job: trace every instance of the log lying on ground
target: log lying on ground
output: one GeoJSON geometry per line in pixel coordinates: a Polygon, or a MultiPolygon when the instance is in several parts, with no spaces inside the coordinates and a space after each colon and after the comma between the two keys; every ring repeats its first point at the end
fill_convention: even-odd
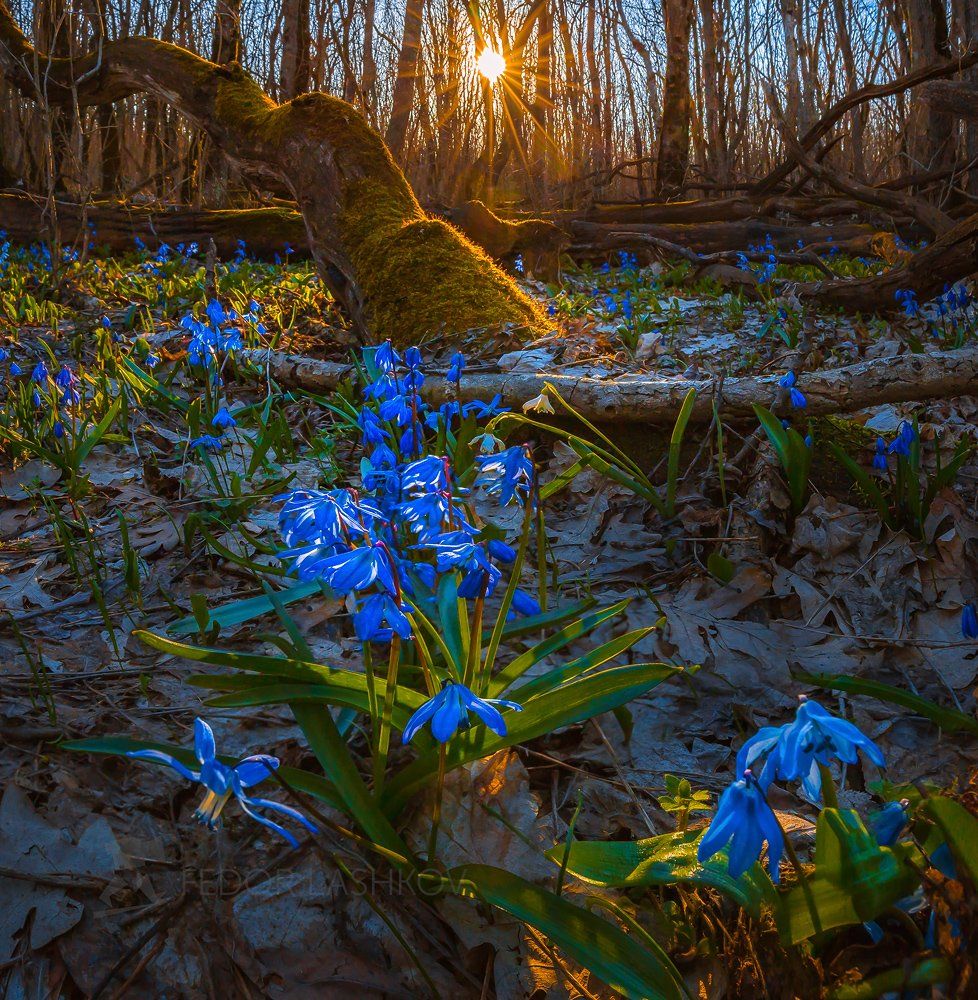
{"type": "Polygon", "coordinates": [[[638,202],[607,202],[596,204],[586,215],[583,221],[601,223],[690,224],[717,222],[730,222],[782,215],[793,216],[803,220],[829,219],[858,213],[863,207],[859,202],[848,198],[828,197],[803,197],[775,196],[755,197],[743,195],[726,198],[662,203],[638,202]]]}
{"type": "Polygon", "coordinates": [[[655,237],[703,253],[745,250],[751,245],[763,245],[769,236],[777,249],[786,251],[796,249],[799,241],[805,246],[830,242],[845,251],[850,241],[859,241],[859,247],[868,246],[868,241],[879,233],[875,227],[859,224],[846,224],[831,226],[786,226],[770,219],[754,219],[735,222],[719,222],[683,225],[619,224],[578,221],[570,223],[570,229],[575,241],[570,248],[573,255],[576,246],[587,245],[589,250],[600,250],[602,244],[614,236],[614,245],[607,248],[616,249],[628,233],[655,237]]]}
{"type": "Polygon", "coordinates": [[[307,235],[301,215],[295,210],[283,207],[224,210],[163,209],[109,202],[101,202],[86,206],[58,200],[51,205],[47,200],[20,193],[0,192],[0,228],[16,243],[50,242],[56,234],[63,244],[74,245],[84,236],[97,248],[119,253],[134,250],[136,237],[153,249],[163,242],[172,246],[196,242],[203,245],[212,237],[221,256],[230,257],[236,249],[238,240],[244,240],[250,253],[265,259],[284,252],[287,245],[299,256],[308,257],[307,235]]]}
{"type": "MultiPolygon", "coordinates": [[[[689,389],[697,391],[691,419],[700,425],[712,420],[714,399],[718,397],[722,419],[754,418],[753,403],[768,406],[779,392],[778,375],[698,380],[642,375],[607,378],[575,376],[557,373],[523,374],[510,373],[463,376],[459,387],[438,377],[427,378],[421,394],[435,406],[453,400],[490,400],[498,394],[504,404],[516,411],[543,391],[547,382],[553,385],[569,403],[591,421],[671,426],[689,389]]],[[[866,361],[840,368],[806,373],[800,383],[808,401],[806,412],[814,415],[851,412],[884,403],[917,402],[978,392],[978,347],[940,353],[912,354],[866,361]]],[[[280,385],[328,393],[354,374],[353,367],[270,350],[255,349],[239,352],[239,357],[252,362],[280,385]]]]}
{"type": "Polygon", "coordinates": [[[128,38],[102,44],[98,51],[70,60],[37,53],[20,31],[5,0],[0,0],[0,74],[28,100],[42,92],[49,103],[79,108],[102,105],[145,93],[156,97],[201,128],[242,173],[261,183],[283,185],[295,199],[303,216],[310,248],[320,275],[347,312],[356,331],[365,339],[415,342],[432,333],[451,334],[479,327],[524,326],[539,332],[548,328],[541,310],[489,258],[449,224],[426,215],[380,136],[351,104],[322,93],[306,94],[279,106],[238,65],[218,66],[174,45],[149,38],[128,38]]]}
{"type": "Polygon", "coordinates": [[[895,295],[898,290],[914,290],[921,304],[942,292],[946,284],[953,284],[978,272],[978,213],[956,225],[924,248],[907,256],[902,264],[875,277],[825,280],[787,285],[785,290],[800,300],[867,314],[894,310],[897,306],[895,295]]]}

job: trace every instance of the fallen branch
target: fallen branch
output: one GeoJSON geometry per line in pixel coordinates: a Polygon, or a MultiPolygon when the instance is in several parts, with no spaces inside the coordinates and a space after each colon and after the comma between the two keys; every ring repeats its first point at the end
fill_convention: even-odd
{"type": "MultiPolygon", "coordinates": [[[[717,391],[721,380],[673,378],[650,375],[632,375],[610,378],[544,373],[532,374],[504,373],[466,376],[458,387],[442,378],[428,377],[421,393],[433,405],[451,401],[489,400],[499,394],[503,404],[517,410],[540,394],[549,382],[584,416],[593,421],[671,426],[689,389],[698,392],[690,419],[703,425],[712,419],[714,397],[718,398],[723,419],[753,418],[753,404],[770,405],[781,374],[722,379],[722,392],[717,391]]],[[[886,403],[917,402],[978,392],[978,347],[938,353],[912,354],[875,359],[840,368],[807,373],[800,384],[808,400],[807,414],[818,415],[850,412],[886,403]]],[[[354,375],[353,367],[270,350],[253,349],[240,352],[238,356],[253,363],[278,384],[319,393],[331,392],[354,375]]]]}

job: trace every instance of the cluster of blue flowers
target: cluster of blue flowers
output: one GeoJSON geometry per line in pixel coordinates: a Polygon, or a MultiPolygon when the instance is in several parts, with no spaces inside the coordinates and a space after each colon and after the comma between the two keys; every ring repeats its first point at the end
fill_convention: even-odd
{"type": "MultiPolygon", "coordinates": [[[[410,347],[401,354],[388,342],[364,356],[371,375],[357,419],[362,445],[361,477],[364,489],[300,490],[284,495],[278,523],[286,548],[279,554],[299,580],[319,580],[338,594],[346,595],[357,637],[364,643],[412,638],[412,609],[432,605],[440,576],[455,573],[459,598],[483,600],[494,593],[503,575],[500,567],[515,562],[516,550],[498,537],[483,537],[468,491],[459,485],[449,456],[429,452],[470,416],[481,420],[502,412],[498,398],[489,403],[450,401],[432,409],[419,393],[425,381],[420,350],[410,347]]],[[[534,502],[535,470],[529,449],[520,445],[507,448],[489,433],[482,434],[475,485],[502,504],[534,502]]],[[[466,723],[470,709],[497,732],[504,725],[495,705],[457,682],[442,689],[416,714],[404,732],[406,742],[429,720],[437,739],[444,741],[466,723]]],[[[516,613],[539,614],[539,604],[517,587],[511,604],[516,613]]],[[[463,355],[455,353],[449,361],[448,380],[459,384],[465,364],[463,355]]]]}
{"type": "Polygon", "coordinates": [[[918,435],[913,425],[907,421],[902,421],[893,440],[888,445],[883,437],[877,437],[872,464],[873,468],[883,472],[888,470],[888,456],[895,455],[906,459],[910,457],[912,446],[918,441],[918,435]]]}
{"type": "Polygon", "coordinates": [[[780,378],[778,382],[779,386],[788,390],[791,405],[796,408],[805,408],[807,405],[807,399],[804,394],[797,386],[797,377],[794,372],[789,370],[785,375],[780,378]]]}
{"type": "Polygon", "coordinates": [[[768,283],[773,279],[778,265],[777,252],[770,234],[766,234],[764,243],[756,246],[748,245],[748,253],[766,255],[766,259],[762,263],[760,268],[755,272],[747,253],[741,252],[736,255],[736,260],[739,267],[743,270],[755,273],[759,283],[763,285],[768,283]]]}
{"type": "MultiPolygon", "coordinates": [[[[71,409],[81,403],[80,380],[75,372],[68,366],[64,364],[53,377],[46,362],[42,360],[34,365],[30,372],[27,383],[30,388],[30,403],[37,410],[44,408],[48,403],[53,403],[56,408],[55,419],[52,427],[55,437],[62,438],[65,432],[64,420],[71,409]]],[[[17,379],[25,375],[25,369],[11,358],[8,370],[11,379],[17,379]]],[[[10,359],[10,351],[0,347],[0,363],[10,359]]]]}
{"type": "Polygon", "coordinates": [[[784,834],[767,800],[768,790],[773,781],[799,781],[804,795],[814,803],[821,802],[822,768],[835,760],[848,764],[856,764],[860,750],[878,767],[885,767],[884,757],[878,746],[851,723],[831,714],[815,701],[802,697],[793,721],[779,727],[763,727],[743,745],[737,756],[736,769],[740,776],[722,795],[714,818],[698,847],[698,858],[702,864],[729,844],[729,873],[737,879],[757,861],[765,842],[768,846],[768,862],[772,880],[778,883],[780,862],[784,849],[784,834]],[[754,772],[763,761],[760,775],[754,772]]]}
{"type": "Polygon", "coordinates": [[[920,309],[915,290],[910,289],[898,289],[895,293],[895,298],[908,318],[913,318],[919,313],[920,309]]]}

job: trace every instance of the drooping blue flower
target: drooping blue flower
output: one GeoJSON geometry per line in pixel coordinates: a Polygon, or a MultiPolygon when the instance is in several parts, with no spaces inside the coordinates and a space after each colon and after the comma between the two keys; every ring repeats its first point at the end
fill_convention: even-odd
{"type": "Polygon", "coordinates": [[[905,799],[898,801],[891,801],[870,817],[869,825],[877,841],[881,846],[890,847],[894,845],[908,824],[909,818],[908,810],[909,800],[905,799]]]}
{"type": "Polygon", "coordinates": [[[455,352],[450,356],[448,370],[446,374],[446,380],[457,385],[460,381],[463,370],[465,366],[465,356],[460,352],[455,352]]]}
{"type": "Polygon", "coordinates": [[[764,792],[750,770],[746,770],[743,777],[729,786],[722,795],[712,822],[698,845],[697,856],[702,865],[729,844],[728,869],[731,878],[738,879],[759,859],[764,843],[768,844],[768,865],[772,881],[778,884],[781,858],[784,850],[784,837],[775,815],[767,801],[764,792]]]}
{"type": "Polygon", "coordinates": [[[53,427],[53,431],[55,438],[59,439],[63,438],[65,433],[65,429],[64,424],[60,421],[55,421],[53,427]]]}
{"type": "Polygon", "coordinates": [[[974,602],[968,602],[962,607],[961,620],[961,627],[964,638],[973,640],[978,639],[978,615],[974,602]]]}
{"type": "Polygon", "coordinates": [[[522,504],[529,495],[532,489],[534,477],[534,467],[528,446],[513,446],[495,455],[487,456],[476,456],[475,461],[481,471],[475,484],[485,486],[489,494],[498,496],[501,503],[507,505],[514,500],[522,504]]]}
{"type": "Polygon", "coordinates": [[[15,377],[20,375],[23,373],[23,369],[14,361],[11,361],[9,368],[9,374],[15,377]]]}
{"type": "Polygon", "coordinates": [[[393,347],[392,343],[389,339],[375,349],[373,361],[379,370],[389,373],[392,372],[401,361],[401,357],[393,347]]]}
{"type": "Polygon", "coordinates": [[[223,432],[223,431],[237,426],[237,422],[225,405],[218,409],[211,421],[212,426],[223,432]]]}
{"type": "Polygon", "coordinates": [[[492,417],[509,411],[509,407],[502,405],[502,395],[497,393],[488,403],[480,400],[473,400],[463,405],[462,410],[463,417],[474,416],[479,420],[486,420],[492,417]]]}
{"type": "Polygon", "coordinates": [[[390,641],[392,634],[397,634],[403,639],[409,639],[413,633],[410,621],[406,616],[407,606],[399,604],[395,598],[385,593],[377,593],[366,597],[353,616],[354,629],[358,638],[363,642],[372,641],[385,642],[390,641]]]}
{"type": "Polygon", "coordinates": [[[129,751],[127,757],[168,765],[185,779],[203,784],[207,792],[194,815],[199,823],[214,830],[219,824],[222,811],[232,796],[237,800],[243,811],[258,822],[280,835],[294,847],[298,847],[298,839],[288,830],[255,810],[264,809],[282,814],[299,823],[313,834],[318,832],[317,828],[296,809],[274,801],[250,796],[244,790],[259,783],[280,765],[277,758],[263,754],[249,756],[232,767],[217,760],[214,735],[209,725],[198,717],[194,725],[195,755],[200,768],[188,768],[176,758],[161,751],[151,750],[129,751]]]}
{"type": "Polygon", "coordinates": [[[786,374],[779,379],[779,385],[783,388],[788,389],[791,405],[796,408],[803,408],[807,406],[807,399],[801,390],[797,388],[797,378],[794,372],[789,370],[786,374]]]}
{"type": "Polygon", "coordinates": [[[885,440],[881,437],[877,437],[874,456],[872,463],[873,467],[879,471],[885,472],[888,468],[887,459],[887,448],[885,440]]]}
{"type": "Polygon", "coordinates": [[[803,699],[797,710],[795,720],[785,728],[779,741],[778,777],[787,781],[801,780],[803,791],[812,802],[821,800],[821,775],[817,765],[828,765],[834,758],[846,764],[857,764],[859,749],[878,767],[885,768],[885,759],[879,747],[853,724],[832,714],[812,699],[803,699]]]}
{"type": "Polygon", "coordinates": [[[447,457],[431,455],[406,464],[401,471],[401,483],[402,489],[409,493],[436,492],[441,492],[449,490],[451,485],[450,476],[450,463],[447,457]]]}
{"type": "Polygon", "coordinates": [[[144,359],[144,363],[147,368],[152,369],[159,365],[160,359],[156,354],[148,353],[144,359]]]}
{"type": "Polygon", "coordinates": [[[207,434],[203,434],[195,438],[190,441],[190,448],[213,452],[217,452],[223,450],[223,444],[219,437],[207,434]]]}
{"type": "Polygon", "coordinates": [[[344,594],[365,589],[376,583],[388,593],[396,594],[398,589],[395,582],[394,570],[388,548],[382,543],[374,543],[340,552],[317,561],[315,574],[299,572],[300,579],[320,578],[336,592],[344,594]]]}
{"type": "Polygon", "coordinates": [[[888,450],[890,454],[894,454],[906,457],[910,456],[912,446],[917,440],[918,436],[916,431],[911,423],[905,420],[901,422],[897,435],[891,443],[888,450]]]}
{"type": "Polygon", "coordinates": [[[469,712],[473,712],[490,730],[500,736],[506,735],[507,729],[505,721],[496,705],[521,711],[523,707],[514,702],[501,699],[484,699],[477,696],[466,686],[456,683],[448,683],[442,690],[413,713],[404,729],[402,740],[407,745],[422,727],[430,721],[432,735],[439,743],[447,743],[460,728],[464,729],[469,727],[469,712]]]}
{"type": "Polygon", "coordinates": [[[55,377],[54,380],[58,388],[62,390],[68,390],[78,384],[78,378],[72,370],[66,366],[63,366],[55,377]]]}
{"type": "Polygon", "coordinates": [[[45,362],[41,361],[34,368],[31,374],[31,379],[34,383],[41,384],[45,383],[49,377],[49,372],[45,362]]]}
{"type": "Polygon", "coordinates": [[[912,318],[918,314],[919,308],[915,291],[911,289],[898,289],[895,293],[895,299],[900,304],[908,318],[912,318]]]}
{"type": "Polygon", "coordinates": [[[296,545],[301,543],[322,545],[345,543],[349,540],[350,531],[364,536],[372,529],[374,521],[382,518],[380,510],[369,500],[358,501],[350,490],[341,489],[331,491],[299,490],[276,497],[285,501],[279,516],[279,530],[288,545],[296,545]]]}
{"type": "Polygon", "coordinates": [[[526,616],[532,616],[541,614],[541,607],[538,601],[524,590],[517,587],[513,594],[512,605],[512,609],[517,613],[526,616]]]}

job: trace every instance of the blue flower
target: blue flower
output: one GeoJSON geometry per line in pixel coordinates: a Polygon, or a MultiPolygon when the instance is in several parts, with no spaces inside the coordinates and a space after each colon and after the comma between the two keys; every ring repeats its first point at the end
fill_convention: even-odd
{"type": "Polygon", "coordinates": [[[870,818],[869,825],[879,845],[886,847],[892,847],[908,824],[908,810],[909,800],[904,799],[899,801],[892,801],[887,804],[870,818]]]}
{"type": "Polygon", "coordinates": [[[350,490],[316,491],[299,490],[280,496],[285,502],[279,516],[279,531],[289,546],[299,543],[325,545],[348,542],[350,531],[363,535],[367,535],[375,519],[380,519],[382,515],[377,507],[368,501],[357,502],[350,490]]]}
{"type": "Polygon", "coordinates": [[[188,768],[173,756],[157,750],[143,750],[127,752],[129,757],[165,764],[187,779],[204,785],[206,793],[194,815],[199,823],[213,829],[219,825],[221,812],[232,796],[237,800],[243,811],[258,822],[279,834],[295,848],[299,842],[292,833],[277,823],[259,814],[255,808],[266,809],[286,816],[301,824],[312,833],[318,833],[317,828],[298,811],[280,803],[247,795],[245,789],[259,783],[280,765],[278,759],[268,755],[251,755],[232,767],[216,760],[216,749],[213,731],[207,723],[198,718],[194,725],[195,756],[200,766],[196,769],[188,768]]]}
{"type": "Polygon", "coordinates": [[[803,393],[797,387],[797,378],[794,372],[789,370],[785,375],[780,378],[778,383],[781,387],[789,390],[789,396],[792,407],[803,408],[807,406],[807,400],[803,393]]]}
{"type": "Polygon", "coordinates": [[[335,591],[344,594],[365,589],[376,582],[388,593],[396,594],[398,589],[395,583],[393,565],[386,546],[381,543],[376,543],[334,554],[319,561],[313,574],[299,574],[301,579],[310,579],[314,576],[320,578],[335,591]]]}
{"type": "Polygon", "coordinates": [[[518,587],[514,592],[512,602],[512,607],[515,612],[527,616],[538,615],[542,612],[539,602],[529,594],[518,587]]]}
{"type": "Polygon", "coordinates": [[[159,364],[160,358],[156,355],[150,353],[145,356],[144,363],[147,368],[151,369],[155,367],[159,364]]]}
{"type": "Polygon", "coordinates": [[[65,390],[72,388],[78,384],[78,378],[67,366],[63,366],[54,380],[58,388],[65,390]]]}
{"type": "Polygon", "coordinates": [[[974,602],[968,602],[962,607],[961,620],[961,627],[964,638],[973,640],[978,638],[978,613],[976,613],[976,608],[974,602]]]}
{"type": "Polygon", "coordinates": [[[875,452],[872,463],[873,468],[883,472],[887,471],[887,456],[886,458],[887,448],[885,440],[881,437],[877,437],[875,448],[875,452]]]}
{"type": "Polygon", "coordinates": [[[768,865],[773,883],[778,883],[781,858],[784,850],[784,837],[775,815],[767,801],[764,792],[750,770],[745,770],[743,778],[730,785],[721,796],[714,818],[699,844],[696,854],[700,863],[704,863],[729,844],[728,869],[731,878],[738,879],[758,860],[764,843],[768,844],[768,865]]]}
{"type": "Polygon", "coordinates": [[[801,780],[803,791],[812,802],[821,800],[821,777],[818,765],[828,765],[833,758],[848,764],[857,764],[859,750],[863,751],[870,760],[880,768],[885,767],[885,760],[880,748],[849,721],[834,716],[813,700],[803,699],[797,710],[795,720],[784,729],[779,741],[778,777],[788,781],[801,780]]]}
{"type": "Polygon", "coordinates": [[[465,366],[465,356],[460,352],[454,352],[449,360],[449,366],[446,376],[446,381],[457,384],[460,382],[462,372],[465,366]]]}
{"type": "Polygon", "coordinates": [[[226,406],[221,406],[211,421],[212,426],[221,431],[223,431],[237,426],[237,422],[228,410],[226,406]]]}
{"type": "Polygon", "coordinates": [[[401,357],[393,347],[392,342],[388,339],[383,344],[376,348],[373,359],[376,367],[385,372],[392,372],[401,361],[401,357]]]}
{"type": "Polygon", "coordinates": [[[42,361],[36,365],[31,374],[31,380],[36,383],[40,384],[46,382],[49,376],[49,372],[45,363],[42,361]]]}
{"type": "Polygon", "coordinates": [[[388,594],[380,593],[368,596],[353,617],[354,628],[357,636],[362,642],[373,641],[385,642],[390,640],[394,632],[404,640],[411,638],[412,632],[411,624],[405,613],[410,608],[400,604],[388,594]],[[383,627],[385,621],[388,627],[383,627]]]}
{"type": "Polygon", "coordinates": [[[9,374],[12,376],[18,376],[23,373],[23,369],[14,361],[11,361],[9,368],[9,374]]]}
{"type": "Polygon", "coordinates": [[[190,448],[213,452],[221,451],[224,445],[219,438],[208,434],[204,434],[195,438],[190,441],[190,448]]]}
{"type": "Polygon", "coordinates": [[[895,298],[901,305],[907,317],[914,317],[919,311],[919,306],[917,299],[916,292],[911,289],[898,289],[895,293],[895,298]]]}
{"type": "Polygon", "coordinates": [[[890,454],[895,454],[906,457],[910,456],[912,446],[917,440],[918,436],[916,431],[911,423],[907,421],[902,421],[899,428],[897,435],[890,445],[888,450],[890,454]]]}
{"type": "Polygon", "coordinates": [[[468,715],[471,710],[491,730],[499,736],[505,735],[507,731],[506,723],[496,705],[521,711],[523,707],[514,702],[500,699],[484,699],[477,696],[466,686],[456,683],[448,683],[442,690],[413,713],[404,730],[402,739],[404,744],[409,743],[420,729],[430,720],[432,736],[442,744],[451,739],[460,728],[466,729],[470,725],[468,715]]]}
{"type": "Polygon", "coordinates": [[[498,496],[501,503],[507,505],[514,500],[522,504],[529,495],[533,486],[534,468],[529,448],[525,446],[513,446],[493,456],[478,456],[475,460],[481,471],[475,484],[485,486],[489,494],[498,496]]]}
{"type": "Polygon", "coordinates": [[[401,483],[402,489],[408,492],[439,492],[448,490],[450,486],[450,464],[448,458],[432,455],[406,464],[401,471],[401,483]]]}
{"type": "Polygon", "coordinates": [[[390,438],[390,433],[382,427],[379,419],[373,411],[368,409],[362,409],[358,417],[357,422],[363,435],[364,444],[378,444],[390,438]]]}

